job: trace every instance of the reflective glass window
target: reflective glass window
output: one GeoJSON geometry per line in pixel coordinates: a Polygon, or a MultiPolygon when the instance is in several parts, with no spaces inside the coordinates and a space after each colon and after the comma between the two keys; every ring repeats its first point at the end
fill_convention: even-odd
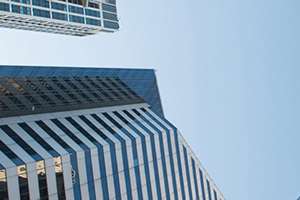
{"type": "Polygon", "coordinates": [[[27,172],[26,165],[20,165],[22,166],[18,166],[17,169],[19,183],[19,187],[20,195],[21,200],[28,200],[30,199],[29,194],[28,180],[28,176],[27,172]]]}
{"type": "Polygon", "coordinates": [[[0,3],[0,10],[5,11],[10,11],[9,6],[9,4],[1,2],[0,3]]]}
{"type": "Polygon", "coordinates": [[[83,23],[84,25],[84,18],[82,17],[71,15],[69,15],[69,21],[79,23],[83,23]]]}
{"type": "Polygon", "coordinates": [[[103,18],[106,19],[117,21],[118,21],[117,15],[112,13],[103,12],[103,18]]]}
{"type": "Polygon", "coordinates": [[[36,16],[48,18],[50,18],[50,12],[45,10],[41,10],[39,9],[33,8],[33,15],[36,16]]]}
{"type": "Polygon", "coordinates": [[[115,29],[119,29],[119,24],[114,22],[106,21],[104,21],[104,27],[107,28],[115,29]]]}
{"type": "Polygon", "coordinates": [[[67,6],[64,4],[53,2],[51,2],[51,8],[54,9],[63,11],[67,11],[67,6]]]}
{"type": "Polygon", "coordinates": [[[81,14],[84,14],[83,8],[75,6],[69,5],[69,12],[81,14]]]}
{"type": "Polygon", "coordinates": [[[101,26],[101,21],[99,20],[88,18],[86,18],[86,24],[98,26],[101,26]]]}
{"type": "Polygon", "coordinates": [[[45,164],[43,160],[36,162],[36,167],[38,179],[39,189],[40,195],[40,199],[43,200],[47,200],[48,198],[48,189],[47,184],[46,173],[45,164]]]}
{"type": "Polygon", "coordinates": [[[53,12],[52,13],[52,18],[54,19],[67,21],[68,19],[67,20],[67,15],[63,13],[53,12]]]}
{"type": "Polygon", "coordinates": [[[17,13],[29,15],[31,15],[31,9],[29,7],[21,6],[16,5],[12,4],[12,12],[17,13]]]}
{"type": "Polygon", "coordinates": [[[25,4],[30,4],[30,0],[13,0],[11,1],[25,4]]]}
{"type": "Polygon", "coordinates": [[[47,0],[32,0],[32,4],[35,6],[46,7],[44,8],[49,8],[49,1],[47,0]]]}
{"type": "Polygon", "coordinates": [[[65,193],[64,181],[63,174],[63,169],[61,157],[56,157],[55,159],[54,157],[55,169],[57,185],[57,189],[59,200],[64,200],[66,198],[65,193]]]}
{"type": "Polygon", "coordinates": [[[8,190],[7,185],[6,172],[3,168],[3,170],[0,170],[0,200],[8,200],[8,190]]]}
{"type": "Polygon", "coordinates": [[[106,11],[112,12],[116,12],[117,11],[115,6],[110,5],[106,4],[102,4],[102,9],[106,11]]]}
{"type": "Polygon", "coordinates": [[[89,16],[96,17],[100,18],[100,12],[95,10],[87,9],[85,9],[85,15],[89,16]]]}

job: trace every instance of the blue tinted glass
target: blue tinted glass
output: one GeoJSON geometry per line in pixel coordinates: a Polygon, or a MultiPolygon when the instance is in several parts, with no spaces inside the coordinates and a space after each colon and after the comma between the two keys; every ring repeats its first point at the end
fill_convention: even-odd
{"type": "Polygon", "coordinates": [[[49,1],[45,0],[32,0],[32,4],[36,6],[44,7],[49,8],[49,1]]]}
{"type": "Polygon", "coordinates": [[[106,4],[102,4],[102,9],[106,11],[112,12],[116,12],[116,7],[111,5],[106,4]]]}
{"type": "Polygon", "coordinates": [[[67,15],[62,13],[54,12],[52,12],[52,18],[55,19],[59,20],[63,20],[67,21],[67,15]]]}
{"type": "Polygon", "coordinates": [[[41,10],[39,9],[33,8],[33,15],[36,16],[48,18],[50,18],[50,12],[45,10],[41,10]]]}
{"type": "Polygon", "coordinates": [[[104,21],[104,27],[106,28],[115,29],[119,29],[119,24],[117,23],[108,21],[104,21]]]}
{"type": "Polygon", "coordinates": [[[10,11],[9,6],[9,4],[0,2],[0,10],[5,11],[10,11]]]}
{"type": "Polygon", "coordinates": [[[13,2],[17,2],[25,4],[30,4],[30,0],[12,0],[13,2]]]}
{"type": "Polygon", "coordinates": [[[64,4],[53,2],[51,2],[51,8],[54,9],[63,11],[67,11],[67,6],[64,4]]]}
{"type": "Polygon", "coordinates": [[[117,21],[118,21],[117,15],[115,14],[104,12],[103,13],[103,18],[106,19],[117,21]]]}
{"type": "Polygon", "coordinates": [[[69,5],[69,12],[78,13],[79,14],[83,14],[84,12],[83,13],[83,8],[78,7],[69,5]]]}
{"type": "Polygon", "coordinates": [[[89,16],[96,17],[100,18],[100,12],[98,11],[93,10],[89,9],[85,9],[85,15],[89,16]]]}
{"type": "Polygon", "coordinates": [[[101,21],[99,20],[94,19],[86,18],[86,24],[92,25],[101,26],[101,21]]]}
{"type": "Polygon", "coordinates": [[[71,22],[82,23],[84,24],[84,18],[82,17],[71,15],[69,15],[69,19],[71,22]]]}
{"type": "Polygon", "coordinates": [[[31,9],[28,7],[20,6],[12,4],[12,12],[17,13],[29,15],[31,15],[31,9]]]}

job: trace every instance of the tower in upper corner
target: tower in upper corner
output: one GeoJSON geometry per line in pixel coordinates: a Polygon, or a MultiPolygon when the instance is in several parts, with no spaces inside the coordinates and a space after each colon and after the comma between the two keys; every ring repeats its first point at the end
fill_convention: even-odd
{"type": "Polygon", "coordinates": [[[13,28],[27,30],[46,32],[79,36],[84,36],[94,34],[101,31],[108,32],[116,32],[119,28],[116,4],[116,0],[0,0],[0,27],[13,28]]]}

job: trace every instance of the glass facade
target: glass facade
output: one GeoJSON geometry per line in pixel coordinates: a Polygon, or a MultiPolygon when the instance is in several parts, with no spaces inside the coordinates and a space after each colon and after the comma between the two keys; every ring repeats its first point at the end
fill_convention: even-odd
{"type": "Polygon", "coordinates": [[[90,104],[96,101],[103,102],[107,101],[122,100],[124,104],[107,105],[66,110],[49,114],[46,109],[38,115],[22,116],[22,118],[10,118],[9,124],[0,124],[0,190],[0,200],[11,199],[15,200],[24,199],[72,199],[76,200],[87,199],[196,199],[211,200],[224,200],[223,196],[175,127],[163,117],[163,113],[157,112],[159,103],[158,94],[150,93],[156,91],[156,84],[153,70],[127,70],[127,75],[124,69],[104,69],[99,71],[92,69],[86,71],[65,69],[51,69],[51,76],[46,77],[43,73],[49,74],[46,67],[35,72],[34,69],[6,68],[5,73],[0,71],[0,76],[6,77],[0,80],[0,94],[11,94],[12,99],[2,98],[3,103],[1,109],[9,109],[16,104],[25,105],[24,100],[34,99],[33,103],[40,109],[47,104],[56,107],[60,105],[64,107],[70,104],[90,104]],[[128,101],[143,96],[147,101],[137,102],[128,101]],[[146,88],[151,97],[140,93],[146,88]],[[151,98],[155,98],[156,104],[151,104],[151,98]],[[11,78],[10,72],[16,75],[11,78]],[[27,74],[29,69],[31,78],[27,74]],[[34,185],[31,181],[38,181],[34,185]]]}

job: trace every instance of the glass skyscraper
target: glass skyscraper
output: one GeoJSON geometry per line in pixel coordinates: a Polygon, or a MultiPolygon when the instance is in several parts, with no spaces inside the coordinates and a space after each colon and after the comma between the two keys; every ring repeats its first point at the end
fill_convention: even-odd
{"type": "Polygon", "coordinates": [[[82,200],[137,199],[182,199],[221,200],[225,199],[220,191],[189,146],[178,129],[164,117],[154,71],[150,69],[128,69],[36,67],[1,66],[0,71],[0,200],[39,199],[71,199],[82,200]]]}
{"type": "Polygon", "coordinates": [[[0,26],[3,27],[37,31],[63,34],[79,36],[82,36],[94,34],[100,31],[113,32],[119,29],[116,4],[115,0],[105,0],[101,1],[97,0],[0,0],[0,26]]]}

